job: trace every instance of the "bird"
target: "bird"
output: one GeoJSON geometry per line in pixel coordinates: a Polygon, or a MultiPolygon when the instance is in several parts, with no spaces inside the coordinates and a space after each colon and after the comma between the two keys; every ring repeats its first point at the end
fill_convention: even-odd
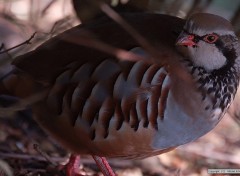
{"type": "MultiPolygon", "coordinates": [[[[17,97],[21,100],[29,101],[28,106],[32,109],[33,117],[43,129],[64,147],[75,154],[90,154],[100,163],[107,157],[126,158],[143,158],[161,154],[173,150],[179,146],[193,141],[209,132],[219,123],[231,104],[238,88],[240,71],[239,42],[229,21],[217,15],[205,13],[196,13],[186,20],[167,15],[146,13],[122,13],[121,17],[125,20],[145,38],[158,53],[152,54],[138,42],[131,35],[115,22],[106,16],[102,16],[97,19],[72,28],[47,41],[34,50],[18,57],[12,62],[12,71],[2,78],[0,84],[0,94],[17,97]],[[127,51],[144,58],[137,60],[122,60],[117,58],[110,53],[103,52],[101,49],[79,44],[78,40],[84,39],[87,35],[112,47],[127,51]]],[[[114,175],[109,168],[103,166],[101,171],[108,170],[104,176],[114,175]]]]}

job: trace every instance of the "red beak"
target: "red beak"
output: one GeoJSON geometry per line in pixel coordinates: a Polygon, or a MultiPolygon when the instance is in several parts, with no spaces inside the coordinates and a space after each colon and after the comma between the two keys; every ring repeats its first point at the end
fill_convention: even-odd
{"type": "Polygon", "coordinates": [[[197,46],[197,44],[193,41],[194,37],[193,35],[180,35],[177,40],[176,45],[189,46],[197,46]]]}

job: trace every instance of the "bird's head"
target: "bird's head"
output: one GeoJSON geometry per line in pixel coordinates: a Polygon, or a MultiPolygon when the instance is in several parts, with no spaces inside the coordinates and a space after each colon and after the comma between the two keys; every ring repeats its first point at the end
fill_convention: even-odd
{"type": "Polygon", "coordinates": [[[229,21],[219,16],[211,14],[203,13],[198,13],[189,18],[186,23],[183,29],[176,42],[177,47],[181,54],[182,54],[190,60],[192,61],[193,65],[199,67],[203,67],[206,71],[210,72],[214,70],[217,70],[223,67],[229,63],[234,63],[235,59],[238,57],[239,47],[238,39],[235,34],[232,26],[229,21]]]}

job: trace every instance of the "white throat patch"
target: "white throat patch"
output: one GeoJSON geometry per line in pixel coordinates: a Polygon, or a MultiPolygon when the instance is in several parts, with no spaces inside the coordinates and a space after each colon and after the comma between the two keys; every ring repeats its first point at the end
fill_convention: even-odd
{"type": "Polygon", "coordinates": [[[216,46],[211,44],[206,43],[202,41],[199,41],[198,43],[198,47],[194,48],[189,48],[190,54],[193,62],[195,66],[197,66],[204,67],[207,71],[211,71],[215,69],[219,69],[220,68],[226,64],[226,57],[222,54],[224,53],[220,52],[216,46]]]}

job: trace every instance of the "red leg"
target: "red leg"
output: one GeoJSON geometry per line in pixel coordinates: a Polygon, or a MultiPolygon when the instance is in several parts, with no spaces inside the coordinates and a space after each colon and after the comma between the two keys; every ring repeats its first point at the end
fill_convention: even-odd
{"type": "MultiPolygon", "coordinates": [[[[64,166],[64,169],[66,173],[66,176],[84,176],[79,172],[80,158],[80,157],[81,156],[72,154],[69,159],[68,163],[64,166]]],[[[116,176],[116,175],[113,171],[111,167],[108,163],[105,157],[101,157],[94,155],[92,156],[96,163],[99,168],[103,174],[105,176],[116,176]]]]}
{"type": "Polygon", "coordinates": [[[76,155],[72,154],[69,159],[69,160],[67,164],[63,166],[63,165],[58,168],[66,173],[66,176],[85,176],[85,174],[81,174],[80,172],[82,171],[79,169],[80,163],[80,155],[76,155]]]}
{"type": "Polygon", "coordinates": [[[69,161],[66,165],[66,175],[69,176],[80,176],[80,174],[78,174],[80,163],[80,157],[81,156],[77,155],[72,154],[69,159],[69,161]]]}
{"type": "Polygon", "coordinates": [[[103,174],[105,176],[116,176],[116,175],[113,171],[111,167],[108,163],[105,157],[101,157],[94,155],[92,155],[92,156],[99,168],[103,174]]]}

